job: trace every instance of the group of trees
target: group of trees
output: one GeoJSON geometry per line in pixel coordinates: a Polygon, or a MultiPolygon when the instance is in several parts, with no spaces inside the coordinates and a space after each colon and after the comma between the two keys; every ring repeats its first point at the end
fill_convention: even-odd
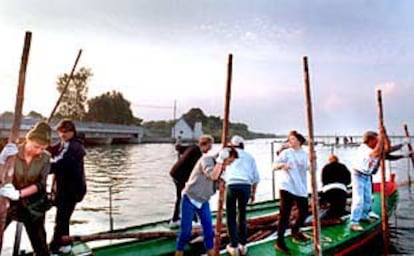
{"type": "MultiPolygon", "coordinates": [[[[65,87],[69,78],[69,74],[64,74],[58,77],[57,82],[57,89],[59,94],[63,94],[55,115],[58,119],[65,118],[69,118],[73,120],[88,121],[129,125],[141,125],[156,136],[167,137],[171,137],[171,130],[176,120],[156,121],[151,121],[142,123],[142,119],[133,116],[130,102],[123,97],[122,93],[115,91],[107,92],[91,99],[87,99],[88,87],[88,83],[93,75],[91,68],[81,67],[73,76],[67,87],[65,87]]],[[[204,133],[211,134],[218,142],[221,138],[221,133],[223,120],[218,116],[206,116],[200,108],[192,108],[182,116],[190,126],[201,121],[204,133]]],[[[229,123],[229,135],[238,134],[248,139],[260,137],[269,137],[274,135],[269,134],[257,133],[249,131],[247,125],[242,123],[229,123]]],[[[39,113],[32,111],[26,116],[34,118],[42,119],[46,118],[39,113]]],[[[13,112],[4,112],[0,117],[3,119],[13,118],[13,112]]]]}
{"type": "MultiPolygon", "coordinates": [[[[131,125],[141,125],[142,119],[133,116],[130,102],[123,97],[122,93],[116,91],[106,92],[99,96],[89,99],[87,98],[88,88],[88,83],[93,74],[90,68],[82,67],[74,74],[66,90],[63,94],[61,101],[57,110],[56,117],[61,118],[69,118],[75,120],[91,121],[107,123],[131,125]]],[[[60,95],[65,90],[65,86],[69,78],[69,74],[64,74],[57,79],[57,89],[60,95]]]]}

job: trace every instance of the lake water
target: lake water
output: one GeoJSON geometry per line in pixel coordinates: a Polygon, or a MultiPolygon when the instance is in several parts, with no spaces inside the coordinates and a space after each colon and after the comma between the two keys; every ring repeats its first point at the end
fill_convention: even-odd
{"type": "MultiPolygon", "coordinates": [[[[177,158],[177,153],[172,144],[138,144],[136,145],[116,145],[87,148],[86,166],[88,188],[88,192],[84,200],[77,207],[71,221],[71,235],[87,234],[109,230],[110,226],[109,217],[110,210],[109,203],[109,191],[112,187],[112,212],[114,228],[121,228],[157,220],[167,219],[171,217],[175,198],[175,188],[169,174],[169,170],[177,158]]],[[[395,254],[414,254],[414,244],[410,241],[414,240],[414,217],[411,213],[414,209],[414,193],[407,184],[399,187],[400,197],[400,202],[395,216],[390,217],[391,233],[391,252],[395,254]]],[[[271,151],[272,140],[255,140],[246,142],[246,150],[255,157],[261,177],[261,181],[258,187],[256,201],[272,199],[272,190],[271,151]]],[[[341,161],[349,166],[355,153],[356,147],[338,147],[334,149],[327,146],[318,145],[315,147],[317,154],[318,172],[326,162],[327,156],[333,150],[339,157],[341,161]]],[[[397,175],[397,181],[402,184],[407,183],[408,175],[413,176],[411,164],[406,158],[397,162],[387,163],[387,167],[391,167],[397,175]]],[[[11,255],[14,239],[15,225],[13,222],[5,232],[3,251],[2,255],[11,255]]],[[[49,242],[53,230],[55,209],[51,209],[47,214],[46,228],[49,242]]],[[[31,247],[24,230],[21,248],[30,251],[31,247]]],[[[217,197],[212,197],[211,202],[212,209],[217,209],[217,197]]],[[[216,144],[210,153],[216,153],[221,145],[216,144]]],[[[381,255],[380,251],[373,254],[371,250],[369,255],[381,255]]],[[[276,171],[276,180],[278,175],[276,171]]]]}

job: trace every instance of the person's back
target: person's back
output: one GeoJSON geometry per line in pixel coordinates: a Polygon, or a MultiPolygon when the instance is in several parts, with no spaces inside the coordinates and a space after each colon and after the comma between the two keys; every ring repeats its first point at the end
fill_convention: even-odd
{"type": "Polygon", "coordinates": [[[322,201],[328,202],[330,206],[325,216],[327,218],[338,218],[345,214],[346,201],[347,197],[347,186],[351,181],[351,176],[350,172],[346,166],[338,161],[338,158],[334,155],[330,155],[328,159],[328,164],[323,167],[321,175],[322,185],[323,183],[322,192],[322,201]]]}

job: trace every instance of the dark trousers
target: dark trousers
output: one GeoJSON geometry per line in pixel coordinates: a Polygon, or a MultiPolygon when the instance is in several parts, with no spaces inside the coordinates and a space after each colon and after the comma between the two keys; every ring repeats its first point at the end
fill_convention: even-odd
{"type": "Polygon", "coordinates": [[[6,224],[6,228],[12,220],[17,220],[23,223],[24,226],[36,256],[48,256],[50,255],[46,239],[46,233],[44,224],[45,220],[45,215],[38,217],[33,217],[26,208],[19,208],[17,214],[19,216],[15,216],[8,214],[6,224]]]}
{"type": "Polygon", "coordinates": [[[326,217],[329,218],[338,218],[345,214],[346,201],[347,197],[347,192],[341,189],[331,189],[324,193],[323,197],[325,201],[329,203],[330,206],[326,217]]]}
{"type": "Polygon", "coordinates": [[[250,197],[251,190],[251,186],[248,184],[232,184],[227,186],[226,191],[226,210],[227,224],[230,241],[232,247],[237,247],[239,243],[245,245],[246,243],[247,233],[246,210],[247,204],[250,197]],[[237,213],[237,208],[238,210],[238,216],[237,213]]]}
{"type": "Polygon", "coordinates": [[[181,199],[182,190],[183,190],[185,186],[185,182],[181,182],[174,179],[173,180],[176,187],[176,198],[173,215],[171,220],[174,221],[176,221],[180,219],[180,215],[181,199]]]}
{"type": "Polygon", "coordinates": [[[64,201],[62,202],[58,202],[56,206],[57,208],[55,219],[55,223],[54,232],[52,240],[50,244],[50,250],[53,252],[57,252],[59,248],[59,247],[63,245],[61,239],[62,235],[63,236],[69,235],[69,231],[70,219],[75,209],[76,203],[77,202],[68,201],[64,201]]]}
{"type": "Polygon", "coordinates": [[[303,226],[305,220],[308,214],[308,200],[306,197],[302,197],[296,196],[289,192],[284,190],[280,190],[280,208],[279,210],[280,214],[280,218],[278,228],[278,241],[284,241],[284,236],[285,232],[289,225],[292,206],[295,201],[297,206],[299,213],[295,223],[292,227],[292,233],[297,233],[302,225],[303,226]]]}

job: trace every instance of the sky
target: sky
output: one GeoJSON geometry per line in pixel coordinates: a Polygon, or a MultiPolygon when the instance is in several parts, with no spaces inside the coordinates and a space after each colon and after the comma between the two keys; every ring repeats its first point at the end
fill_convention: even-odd
{"type": "Polygon", "coordinates": [[[56,89],[57,77],[71,70],[79,49],[83,50],[78,67],[90,67],[94,74],[89,83],[88,99],[113,90],[120,91],[130,103],[134,115],[147,121],[173,119],[176,101],[176,117],[180,116],[193,107],[200,107],[206,115],[223,116],[228,56],[233,53],[233,69],[230,110],[230,121],[246,123],[251,131],[285,134],[293,128],[306,134],[308,130],[306,110],[303,67],[303,57],[308,56],[314,134],[361,134],[366,130],[375,130],[378,126],[377,89],[382,91],[385,124],[389,134],[402,134],[403,123],[414,131],[413,97],[414,93],[414,19],[412,13],[414,1],[406,0],[389,1],[381,0],[352,1],[340,0],[287,1],[273,0],[111,0],[50,0],[0,0],[0,27],[1,35],[0,60],[0,86],[3,96],[0,102],[0,113],[14,110],[17,81],[25,31],[32,31],[32,42],[26,78],[24,114],[34,110],[48,117],[59,96],[56,89]]]}

